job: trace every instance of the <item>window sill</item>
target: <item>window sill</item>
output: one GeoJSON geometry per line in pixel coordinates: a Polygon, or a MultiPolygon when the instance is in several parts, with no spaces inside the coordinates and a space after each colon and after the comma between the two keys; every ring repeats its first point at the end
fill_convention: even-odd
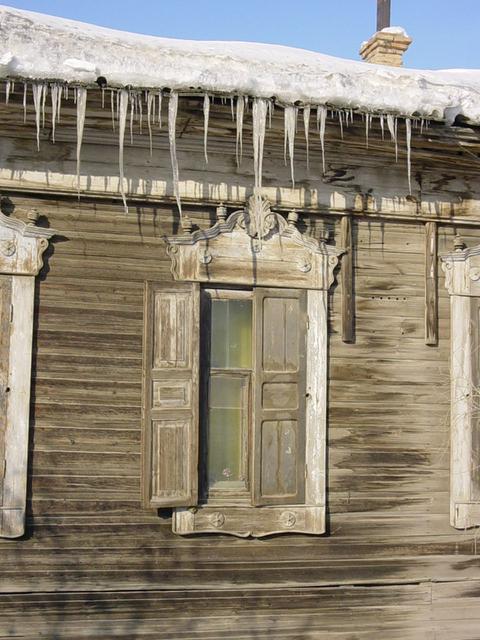
{"type": "Polygon", "coordinates": [[[286,533],[299,533],[317,535],[325,533],[325,506],[296,506],[266,507],[216,507],[208,505],[190,509],[174,509],[172,527],[174,533],[181,535],[186,535],[206,533],[218,533],[232,535],[240,537],[262,537],[275,534],[286,533]]]}

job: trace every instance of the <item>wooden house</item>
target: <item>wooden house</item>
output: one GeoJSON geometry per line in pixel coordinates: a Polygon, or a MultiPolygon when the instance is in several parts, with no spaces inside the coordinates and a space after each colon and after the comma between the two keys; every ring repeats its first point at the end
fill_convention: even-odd
{"type": "Polygon", "coordinates": [[[479,83],[476,73],[415,72],[373,63],[397,63],[409,40],[402,30],[381,30],[361,50],[372,63],[341,61],[291,49],[233,43],[186,43],[129,35],[0,6],[1,57],[0,168],[0,452],[3,463],[0,512],[0,638],[310,639],[464,640],[478,638],[480,573],[476,530],[480,523],[480,455],[477,405],[480,284],[479,83]]]}

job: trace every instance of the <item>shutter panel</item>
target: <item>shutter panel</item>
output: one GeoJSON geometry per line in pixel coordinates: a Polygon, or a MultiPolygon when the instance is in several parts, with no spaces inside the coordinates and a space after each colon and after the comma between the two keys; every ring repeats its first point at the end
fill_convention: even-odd
{"type": "Polygon", "coordinates": [[[5,435],[7,424],[7,407],[9,380],[10,327],[11,305],[11,276],[0,275],[0,506],[2,506],[4,493],[3,489],[5,456],[5,435]]]}
{"type": "Polygon", "coordinates": [[[253,500],[254,505],[299,504],[304,502],[305,492],[305,405],[306,383],[306,292],[301,290],[256,288],[255,293],[255,357],[254,369],[253,500]]]}
{"type": "Polygon", "coordinates": [[[144,501],[146,506],[155,508],[191,506],[197,503],[198,489],[199,339],[199,285],[194,283],[177,283],[173,284],[147,283],[146,295],[145,336],[144,439],[143,443],[144,501]]]}

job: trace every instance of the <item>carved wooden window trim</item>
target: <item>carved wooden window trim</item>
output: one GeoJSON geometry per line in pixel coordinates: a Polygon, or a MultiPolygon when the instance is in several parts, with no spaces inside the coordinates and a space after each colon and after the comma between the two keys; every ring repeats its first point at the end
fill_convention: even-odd
{"type": "Polygon", "coordinates": [[[469,249],[458,241],[456,251],[441,258],[446,280],[445,284],[450,295],[451,309],[451,429],[450,486],[450,522],[453,527],[461,529],[480,525],[480,314],[480,245],[469,249]]]}
{"type": "MultiPolygon", "coordinates": [[[[191,232],[168,238],[168,252],[172,261],[172,273],[178,285],[147,285],[147,292],[147,343],[152,344],[154,340],[151,328],[154,290],[159,287],[171,295],[175,287],[197,286],[201,283],[230,286],[269,287],[306,290],[308,322],[307,335],[306,394],[305,503],[265,506],[210,505],[197,503],[197,486],[186,492],[168,484],[183,462],[172,464],[168,474],[160,468],[159,455],[172,441],[185,443],[184,438],[194,433],[192,418],[198,421],[198,407],[192,407],[183,425],[174,422],[175,412],[163,413],[171,422],[158,418],[163,430],[163,446],[154,447],[152,425],[159,414],[150,408],[149,396],[153,377],[163,377],[161,372],[151,374],[152,348],[146,348],[145,382],[144,503],[151,507],[174,506],[172,524],[173,531],[178,534],[209,533],[226,533],[243,537],[259,537],[276,533],[296,532],[318,534],[325,533],[325,512],[327,392],[328,290],[334,279],[333,272],[342,251],[300,233],[296,227],[297,215],[292,211],[287,221],[279,214],[272,211],[267,200],[253,196],[245,208],[226,217],[226,210],[220,206],[217,212],[218,222],[210,229],[191,232]],[[151,491],[158,488],[159,477],[164,477],[164,491],[151,491]]],[[[198,317],[197,303],[193,302],[186,317],[198,317]]],[[[192,376],[188,365],[176,377],[192,376]]],[[[194,383],[190,385],[192,403],[198,395],[194,383]]],[[[194,456],[199,452],[194,446],[184,448],[194,456]]],[[[185,474],[192,474],[191,459],[185,467],[185,474]]],[[[181,446],[177,445],[169,451],[181,451],[181,446]]],[[[191,290],[192,300],[196,299],[195,290],[191,290]]],[[[199,358],[193,351],[190,360],[199,358]]],[[[197,472],[198,463],[192,469],[197,472]]]]}
{"type": "Polygon", "coordinates": [[[0,434],[2,445],[0,449],[3,476],[0,480],[0,537],[14,538],[24,534],[26,498],[31,371],[35,278],[42,266],[42,255],[48,244],[49,239],[55,232],[50,229],[41,228],[4,215],[0,212],[0,346],[2,362],[0,366],[0,434]]]}

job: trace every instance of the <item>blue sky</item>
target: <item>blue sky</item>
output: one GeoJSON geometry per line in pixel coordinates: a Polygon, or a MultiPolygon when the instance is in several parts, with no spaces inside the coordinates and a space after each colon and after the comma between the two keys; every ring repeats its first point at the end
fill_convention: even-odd
{"type": "MultiPolygon", "coordinates": [[[[10,0],[7,5],[93,23],[103,26],[149,34],[177,38],[256,41],[281,44],[314,50],[332,55],[357,59],[359,44],[374,32],[376,23],[376,0],[136,0],[74,0],[10,0]]],[[[392,0],[392,25],[404,27],[415,40],[405,58],[406,66],[418,68],[480,68],[480,0],[392,0]]]]}

